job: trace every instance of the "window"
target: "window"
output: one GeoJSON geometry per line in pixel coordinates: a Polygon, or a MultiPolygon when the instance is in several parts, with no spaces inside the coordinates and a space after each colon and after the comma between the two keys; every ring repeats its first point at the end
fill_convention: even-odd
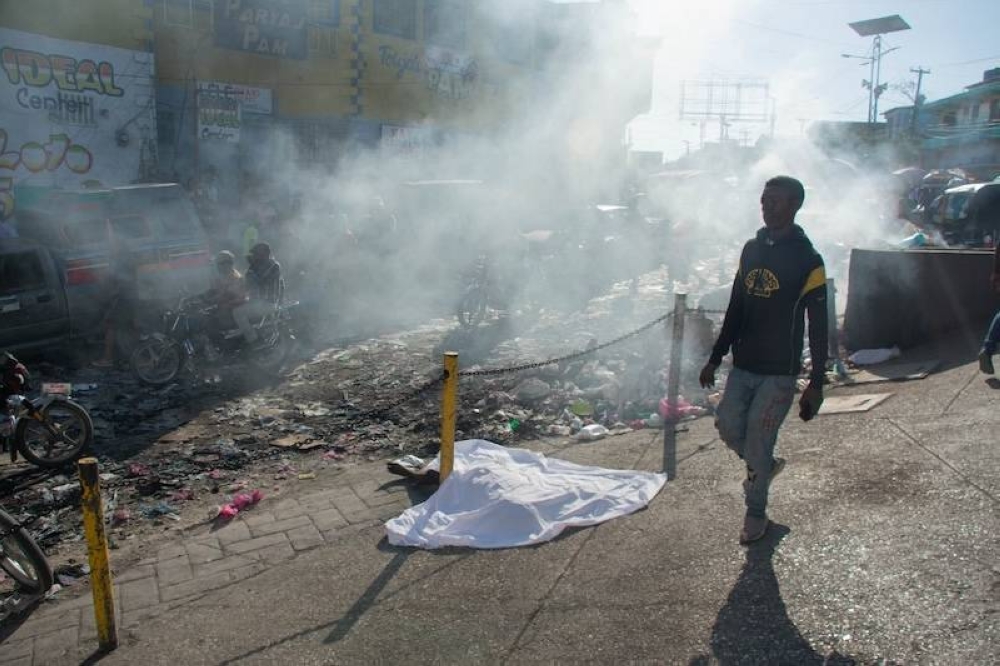
{"type": "Polygon", "coordinates": [[[374,4],[373,30],[377,33],[395,36],[406,39],[416,39],[416,25],[417,9],[416,0],[373,0],[374,4]]]}
{"type": "Polygon", "coordinates": [[[101,218],[91,218],[77,221],[67,224],[64,228],[64,234],[70,246],[81,245],[90,245],[103,242],[107,239],[107,224],[105,219],[101,218]]]}
{"type": "Polygon", "coordinates": [[[326,26],[338,26],[340,18],[340,0],[310,0],[309,5],[309,19],[311,23],[326,26]]]}
{"type": "Polygon", "coordinates": [[[175,132],[176,122],[175,113],[171,110],[160,108],[156,111],[157,131],[158,140],[161,144],[169,146],[174,144],[176,140],[176,130],[175,132]]]}
{"type": "Polygon", "coordinates": [[[489,32],[494,52],[499,58],[515,64],[526,65],[530,63],[533,57],[534,44],[539,25],[537,4],[531,0],[505,0],[503,11],[490,16],[489,32]]]}
{"type": "Polygon", "coordinates": [[[37,252],[25,252],[8,254],[0,256],[0,294],[8,295],[45,288],[46,284],[42,264],[37,252]]]}
{"type": "Polygon", "coordinates": [[[111,226],[117,236],[126,239],[143,239],[152,236],[147,220],[142,215],[129,215],[111,219],[111,226]]]}
{"type": "Polygon", "coordinates": [[[464,48],[466,40],[466,4],[461,0],[425,0],[424,9],[424,37],[427,42],[442,46],[460,49],[464,48]]]}
{"type": "Polygon", "coordinates": [[[308,26],[307,33],[307,39],[309,52],[315,55],[325,57],[336,57],[337,53],[337,40],[335,28],[317,25],[308,26]]]}
{"type": "Polygon", "coordinates": [[[970,111],[971,111],[970,118],[970,123],[975,123],[978,121],[980,113],[980,103],[977,101],[972,104],[970,111]]]}
{"type": "Polygon", "coordinates": [[[1000,121],[1000,98],[990,100],[989,121],[992,122],[996,122],[1000,121]]]}
{"type": "Polygon", "coordinates": [[[212,11],[212,4],[211,0],[163,0],[163,20],[166,25],[188,28],[193,28],[195,24],[194,11],[212,11]]]}
{"type": "Polygon", "coordinates": [[[957,124],[957,117],[956,112],[951,111],[944,114],[941,121],[942,125],[946,126],[953,127],[957,124]]]}

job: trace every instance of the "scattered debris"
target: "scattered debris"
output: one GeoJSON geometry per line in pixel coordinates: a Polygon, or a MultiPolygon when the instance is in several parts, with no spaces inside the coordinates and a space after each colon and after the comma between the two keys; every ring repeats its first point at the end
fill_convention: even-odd
{"type": "Polygon", "coordinates": [[[883,402],[893,395],[892,393],[884,393],[880,394],[865,394],[845,396],[828,396],[824,401],[819,411],[820,415],[862,412],[866,412],[883,402]]]}

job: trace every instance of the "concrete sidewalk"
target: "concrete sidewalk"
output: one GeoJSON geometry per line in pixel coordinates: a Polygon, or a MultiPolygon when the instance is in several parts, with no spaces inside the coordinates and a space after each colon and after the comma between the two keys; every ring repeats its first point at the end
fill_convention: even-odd
{"type": "MultiPolygon", "coordinates": [[[[692,422],[678,436],[678,475],[644,512],[575,532],[538,547],[495,551],[452,550],[429,552],[387,547],[379,522],[421,498],[410,493],[379,465],[362,466],[338,478],[338,485],[300,500],[259,506],[253,513],[216,532],[192,535],[118,577],[122,646],[101,664],[553,663],[788,664],[857,663],[997,663],[1000,659],[1000,499],[1000,453],[995,445],[997,393],[967,361],[920,381],[841,388],[828,395],[893,392],[894,396],[869,413],[824,416],[806,425],[790,417],[779,443],[790,464],[773,489],[769,536],[748,549],[736,542],[742,516],[741,467],[716,437],[710,418],[692,422]]],[[[97,647],[88,597],[41,608],[0,646],[0,664],[77,664],[97,647]]],[[[573,461],[621,468],[662,469],[663,440],[660,432],[644,431],[592,443],[538,442],[535,448],[573,461]]]]}

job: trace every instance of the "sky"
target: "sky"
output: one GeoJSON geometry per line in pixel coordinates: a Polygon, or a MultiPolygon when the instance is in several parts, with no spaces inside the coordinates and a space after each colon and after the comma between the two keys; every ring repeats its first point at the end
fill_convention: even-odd
{"type": "MultiPolygon", "coordinates": [[[[968,85],[980,81],[984,70],[1000,66],[1000,41],[996,37],[1000,19],[1000,0],[702,0],[698,2],[675,2],[671,0],[630,0],[645,31],[662,38],[655,65],[651,111],[632,123],[630,131],[633,149],[662,151],[669,160],[700,144],[700,127],[691,121],[679,119],[681,81],[767,81],[776,112],[776,135],[800,135],[815,120],[865,121],[868,113],[868,92],[861,84],[871,74],[868,63],[841,54],[868,56],[872,50],[872,37],[859,37],[847,23],[898,14],[911,26],[910,30],[888,34],[883,39],[883,50],[897,48],[883,56],[879,81],[890,86],[879,100],[879,114],[890,108],[912,104],[905,94],[895,87],[916,84],[917,75],[910,68],[930,69],[923,79],[921,92],[931,101],[959,93],[968,85]]],[[[728,137],[753,142],[769,129],[766,124],[732,124],[728,137]]],[[[711,122],[705,127],[706,141],[719,140],[719,123],[711,122]]]]}

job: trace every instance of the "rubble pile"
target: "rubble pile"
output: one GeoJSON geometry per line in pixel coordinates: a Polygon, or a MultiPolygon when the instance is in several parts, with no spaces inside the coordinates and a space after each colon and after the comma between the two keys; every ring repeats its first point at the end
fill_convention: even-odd
{"type": "MultiPolygon", "coordinates": [[[[441,350],[454,342],[455,322],[436,320],[410,331],[318,352],[280,378],[247,377],[247,370],[233,370],[209,381],[185,380],[156,390],[139,384],[129,373],[88,368],[75,372],[53,366],[39,366],[41,378],[74,382],[74,396],[91,412],[96,430],[94,453],[99,459],[112,547],[127,541],[140,542],[148,535],[211,519],[249,504],[239,497],[267,498],[351,462],[407,455],[433,455],[439,446],[441,350]]],[[[609,347],[568,360],[526,370],[460,378],[458,436],[509,443],[540,436],[598,438],[638,428],[662,427],[663,419],[698,416],[711,410],[710,396],[696,387],[698,370],[704,361],[703,341],[693,334],[684,355],[681,391],[689,393],[684,413],[667,413],[661,403],[665,395],[670,323],[609,347]]],[[[664,314],[663,291],[648,298],[622,292],[594,302],[585,312],[550,316],[498,338],[495,344],[475,355],[460,353],[462,370],[502,369],[591,349],[664,314]]],[[[36,517],[31,529],[51,557],[62,543],[70,554],[82,549],[78,483],[72,470],[26,485],[22,475],[38,471],[19,467],[16,474],[0,466],[0,496],[6,509],[23,518],[36,517]]]]}

